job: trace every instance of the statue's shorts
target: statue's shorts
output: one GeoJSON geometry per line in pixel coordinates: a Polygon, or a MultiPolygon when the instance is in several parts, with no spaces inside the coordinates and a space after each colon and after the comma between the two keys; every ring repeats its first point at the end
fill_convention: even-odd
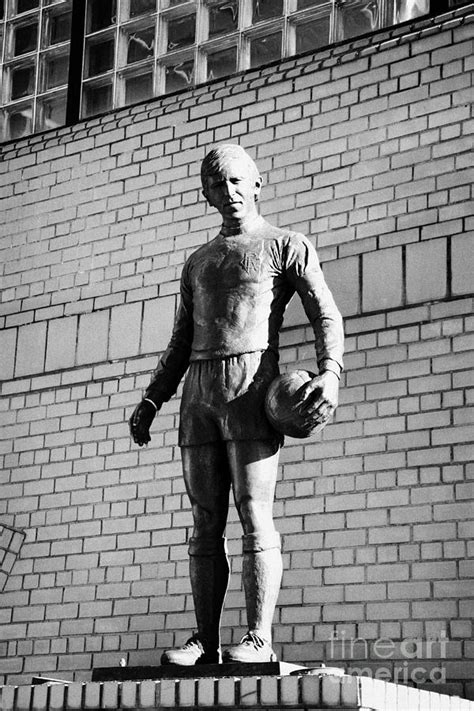
{"type": "Polygon", "coordinates": [[[274,430],[265,416],[264,405],[265,396],[270,384],[279,373],[277,356],[271,351],[259,351],[240,355],[206,360],[192,360],[185,379],[180,412],[179,446],[189,446],[218,441],[259,440],[269,440],[280,446],[283,437],[274,430]]]}

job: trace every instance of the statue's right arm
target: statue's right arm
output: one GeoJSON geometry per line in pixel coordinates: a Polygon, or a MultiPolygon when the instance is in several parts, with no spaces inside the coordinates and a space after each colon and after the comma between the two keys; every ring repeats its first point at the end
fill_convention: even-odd
{"type": "Polygon", "coordinates": [[[134,442],[140,445],[148,443],[150,439],[149,430],[155,416],[164,402],[168,401],[175,393],[182,378],[188,367],[192,348],[193,330],[193,314],[192,293],[187,278],[186,266],[181,279],[180,302],[176,316],[172,335],[167,348],[160,359],[157,367],[153,373],[143,399],[136,407],[129,421],[131,435],[134,442]]]}

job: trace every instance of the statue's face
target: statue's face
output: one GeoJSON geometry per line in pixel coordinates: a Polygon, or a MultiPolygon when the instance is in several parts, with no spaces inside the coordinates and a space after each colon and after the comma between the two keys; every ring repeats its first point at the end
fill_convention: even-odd
{"type": "Polygon", "coordinates": [[[210,205],[216,208],[224,218],[236,219],[240,220],[256,213],[256,201],[261,189],[261,179],[244,158],[233,158],[224,162],[219,172],[207,177],[207,184],[203,192],[210,205]]]}

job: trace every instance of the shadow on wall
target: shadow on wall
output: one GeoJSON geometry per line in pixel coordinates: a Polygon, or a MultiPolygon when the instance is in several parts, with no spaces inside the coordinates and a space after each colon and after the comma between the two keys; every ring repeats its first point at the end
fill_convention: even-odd
{"type": "Polygon", "coordinates": [[[7,581],[25,538],[25,532],[5,525],[0,522],[0,593],[4,589],[7,581]]]}

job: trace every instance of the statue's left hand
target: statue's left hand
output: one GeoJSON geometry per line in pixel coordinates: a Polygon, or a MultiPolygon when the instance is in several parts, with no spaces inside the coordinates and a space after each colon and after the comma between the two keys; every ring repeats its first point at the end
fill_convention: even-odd
{"type": "Polygon", "coordinates": [[[301,395],[304,402],[300,409],[302,415],[308,416],[312,419],[322,422],[326,422],[333,414],[338,404],[339,379],[334,372],[328,370],[317,376],[301,387],[301,395]]]}

